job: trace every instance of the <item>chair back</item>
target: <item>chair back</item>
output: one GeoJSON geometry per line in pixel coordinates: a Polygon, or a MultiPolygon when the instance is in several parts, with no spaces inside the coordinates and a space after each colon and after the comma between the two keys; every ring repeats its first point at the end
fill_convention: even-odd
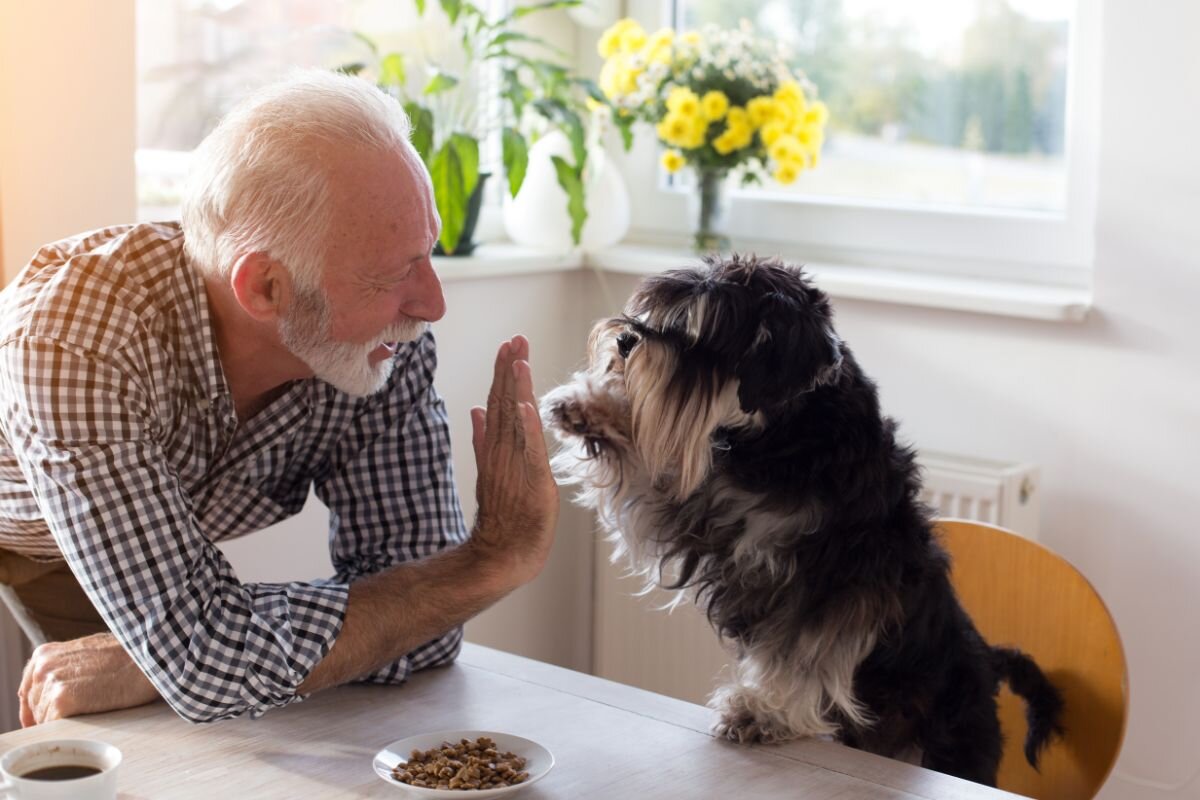
{"type": "Polygon", "coordinates": [[[1124,652],[1114,620],[1096,591],[1078,569],[1045,547],[999,527],[971,521],[947,519],[936,522],[940,539],[952,558],[952,582],[960,600],[988,644],[1014,646],[1031,656],[1064,697],[1064,739],[1054,741],[1042,754],[1039,772],[1032,769],[1022,754],[1026,730],[1023,702],[1003,684],[999,698],[1001,722],[1005,743],[997,787],[1041,800],[1089,800],[1095,796],[1113,768],[1123,740],[1128,707],[1127,673],[1124,652]]]}

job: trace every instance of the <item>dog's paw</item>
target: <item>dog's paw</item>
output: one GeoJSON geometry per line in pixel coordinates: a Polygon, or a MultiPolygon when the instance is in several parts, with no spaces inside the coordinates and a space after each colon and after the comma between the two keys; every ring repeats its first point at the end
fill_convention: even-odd
{"type": "Polygon", "coordinates": [[[778,724],[772,720],[760,719],[746,711],[730,710],[722,711],[712,729],[713,735],[741,744],[773,744],[796,738],[795,734],[784,726],[778,724]]]}
{"type": "Polygon", "coordinates": [[[569,391],[570,387],[561,387],[543,398],[540,409],[543,423],[554,431],[579,436],[589,433],[590,424],[577,397],[573,391],[569,391]]]}

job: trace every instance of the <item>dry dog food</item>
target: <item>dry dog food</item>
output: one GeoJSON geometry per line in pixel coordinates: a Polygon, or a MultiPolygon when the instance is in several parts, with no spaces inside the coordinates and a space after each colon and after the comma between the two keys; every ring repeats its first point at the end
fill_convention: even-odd
{"type": "Polygon", "coordinates": [[[404,783],[423,788],[475,790],[517,785],[528,779],[529,773],[525,771],[526,759],[509,752],[502,753],[497,750],[494,740],[488,737],[479,737],[474,743],[464,738],[457,744],[443,742],[440,748],[434,748],[426,751],[414,750],[407,762],[393,768],[393,777],[404,783]]]}

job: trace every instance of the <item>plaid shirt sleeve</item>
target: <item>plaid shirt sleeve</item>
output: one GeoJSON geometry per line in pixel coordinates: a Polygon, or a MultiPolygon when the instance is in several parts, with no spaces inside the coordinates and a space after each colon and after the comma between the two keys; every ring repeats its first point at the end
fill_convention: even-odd
{"type": "Polygon", "coordinates": [[[195,722],[208,722],[285,705],[297,699],[296,689],[331,646],[342,626],[348,593],[346,584],[241,584],[217,548],[201,534],[188,497],[165,457],[152,388],[133,376],[151,374],[135,347],[105,349],[105,355],[46,336],[28,335],[0,346],[0,421],[57,545],[86,593],[132,658],[180,717],[195,722]]]}
{"type": "MultiPolygon", "coordinates": [[[[334,449],[329,473],[315,482],[315,493],[330,509],[330,546],[337,582],[348,582],[398,563],[419,559],[465,541],[467,532],[454,481],[447,414],[443,400],[432,386],[437,357],[433,336],[429,332],[418,341],[401,347],[388,389],[366,400],[350,431],[334,449]]],[[[457,656],[462,642],[461,626],[414,650],[405,657],[362,678],[373,683],[400,683],[412,671],[449,662],[457,656]]]]}

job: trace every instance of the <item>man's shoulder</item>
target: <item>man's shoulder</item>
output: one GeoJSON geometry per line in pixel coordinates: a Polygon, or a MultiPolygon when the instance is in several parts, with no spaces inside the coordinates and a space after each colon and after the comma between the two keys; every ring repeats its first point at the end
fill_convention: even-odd
{"type": "Polygon", "coordinates": [[[175,303],[180,277],[183,238],[178,223],[145,223],[104,228],[44,245],[0,296],[0,345],[25,337],[46,338],[96,349],[116,347],[159,317],[164,306],[175,303]]]}

